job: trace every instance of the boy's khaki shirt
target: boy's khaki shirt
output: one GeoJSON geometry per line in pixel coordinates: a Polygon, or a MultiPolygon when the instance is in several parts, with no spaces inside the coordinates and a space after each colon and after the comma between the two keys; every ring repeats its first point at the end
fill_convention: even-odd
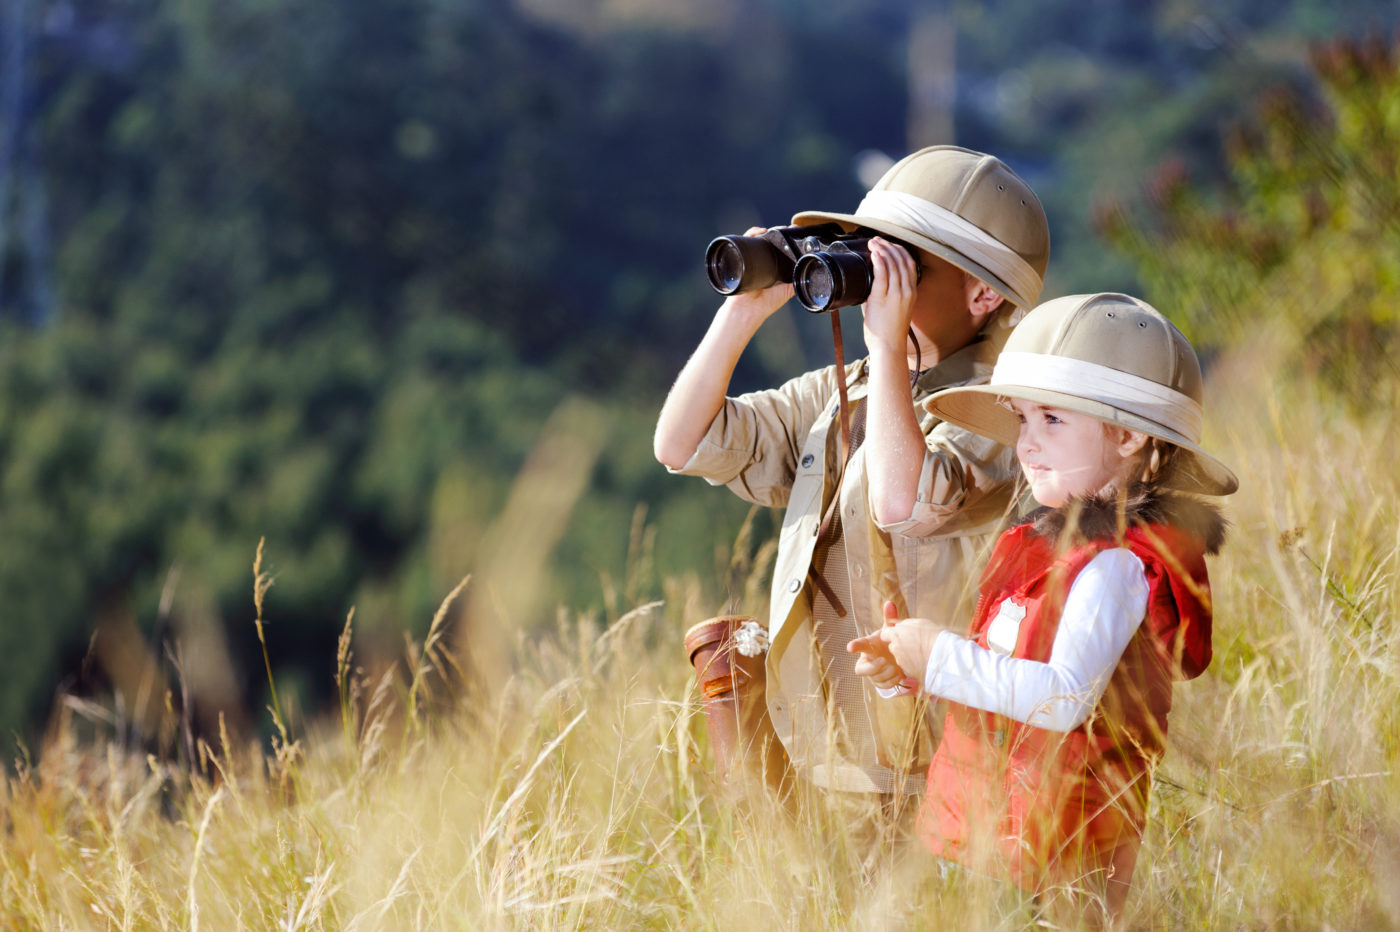
{"type": "MultiPolygon", "coordinates": [[[[769,604],[768,707],[773,724],[795,766],[817,784],[840,789],[881,792],[921,790],[922,780],[910,780],[907,787],[890,787],[890,775],[922,771],[932,754],[935,711],[916,696],[882,699],[863,677],[866,711],[875,730],[876,762],[847,760],[828,728],[828,712],[812,627],[809,577],[818,526],[839,474],[839,405],[834,366],[804,374],[778,388],[727,399],[691,459],[675,473],[700,476],[760,505],[785,508],[769,604]]],[[[914,388],[914,402],[927,443],[913,513],[906,521],[877,526],[869,504],[864,445],[855,450],[840,488],[840,504],[856,628],[866,634],[881,625],[883,600],[895,599],[903,616],[927,617],[960,631],[966,627],[984,552],[1004,525],[1017,468],[1010,449],[935,418],[922,403],[934,390],[989,380],[998,341],[982,338],[925,371],[914,388]]],[[[866,360],[847,366],[849,402],[862,404],[867,392],[866,360]]]]}

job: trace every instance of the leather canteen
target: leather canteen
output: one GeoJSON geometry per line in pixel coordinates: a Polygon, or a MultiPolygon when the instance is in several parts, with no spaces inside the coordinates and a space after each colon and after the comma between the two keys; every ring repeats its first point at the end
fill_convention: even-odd
{"type": "Polygon", "coordinates": [[[731,783],[739,776],[758,776],[773,790],[784,792],[790,778],[790,764],[768,717],[765,692],[766,678],[764,650],[747,656],[736,647],[736,635],[747,622],[759,623],[750,615],[723,615],[695,624],[684,634],[684,645],[697,677],[708,734],[719,778],[722,782],[731,783]]]}

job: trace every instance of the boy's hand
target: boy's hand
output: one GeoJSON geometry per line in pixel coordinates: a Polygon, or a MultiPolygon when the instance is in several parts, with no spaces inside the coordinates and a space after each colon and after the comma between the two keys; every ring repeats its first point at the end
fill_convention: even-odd
{"type": "Polygon", "coordinates": [[[897,621],[897,609],[893,602],[886,601],[884,606],[885,626],[882,630],[848,642],[847,651],[861,654],[853,669],[856,674],[870,677],[875,686],[882,689],[888,689],[912,683],[895,659],[883,634],[893,629],[897,621]]]}
{"type": "Polygon", "coordinates": [[[914,259],[907,250],[880,237],[873,237],[870,242],[870,253],[873,276],[870,294],[863,307],[865,339],[869,348],[882,349],[902,359],[907,353],[908,333],[917,286],[918,268],[914,259]]]}
{"type": "Polygon", "coordinates": [[[779,282],[762,289],[729,295],[721,305],[722,312],[745,316],[759,323],[767,320],[793,296],[794,288],[792,284],[779,282]]]}
{"type": "MultiPolygon", "coordinates": [[[[727,296],[721,307],[722,312],[735,314],[749,319],[756,326],[767,320],[794,295],[794,286],[790,283],[778,282],[765,288],[752,291],[742,292],[727,296]]],[[[744,236],[760,236],[767,232],[767,227],[749,227],[744,236]]]]}

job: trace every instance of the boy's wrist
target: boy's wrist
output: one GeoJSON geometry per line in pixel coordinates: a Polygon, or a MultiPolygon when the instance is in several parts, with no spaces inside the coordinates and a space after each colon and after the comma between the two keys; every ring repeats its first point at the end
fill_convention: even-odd
{"type": "Polygon", "coordinates": [[[871,366],[875,368],[888,368],[896,370],[907,368],[907,357],[903,341],[897,346],[875,339],[871,339],[867,333],[867,350],[871,366]]]}
{"type": "Polygon", "coordinates": [[[787,302],[792,293],[791,286],[776,285],[769,288],[730,295],[722,302],[716,316],[721,320],[756,331],[762,324],[787,302]]]}

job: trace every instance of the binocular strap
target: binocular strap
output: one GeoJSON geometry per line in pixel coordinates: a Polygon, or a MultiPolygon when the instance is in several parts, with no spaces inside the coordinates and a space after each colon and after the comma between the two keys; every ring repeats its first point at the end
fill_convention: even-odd
{"type": "Polygon", "coordinates": [[[852,414],[847,394],[844,355],[839,312],[832,312],[833,340],[838,388],[839,414],[841,426],[839,468],[831,497],[816,531],[818,559],[814,560],[809,575],[824,600],[829,603],[839,617],[844,618],[848,615],[843,599],[825,577],[819,564],[830,565],[825,551],[839,550],[839,572],[846,574],[844,546],[840,546],[843,536],[839,518],[840,495],[849,459],[865,438],[866,404],[858,404],[852,414]]]}
{"type": "Polygon", "coordinates": [[[853,450],[851,440],[851,422],[847,390],[843,342],[839,311],[832,311],[830,315],[832,323],[835,369],[838,386],[840,432],[840,450],[837,480],[829,503],[815,534],[819,539],[824,537],[828,530],[839,501],[839,494],[844,477],[846,465],[853,450]]]}
{"type": "Polygon", "coordinates": [[[847,391],[843,341],[839,309],[831,312],[835,368],[838,384],[839,409],[841,432],[841,475],[844,476],[845,466],[852,452],[849,406],[847,391]]]}

